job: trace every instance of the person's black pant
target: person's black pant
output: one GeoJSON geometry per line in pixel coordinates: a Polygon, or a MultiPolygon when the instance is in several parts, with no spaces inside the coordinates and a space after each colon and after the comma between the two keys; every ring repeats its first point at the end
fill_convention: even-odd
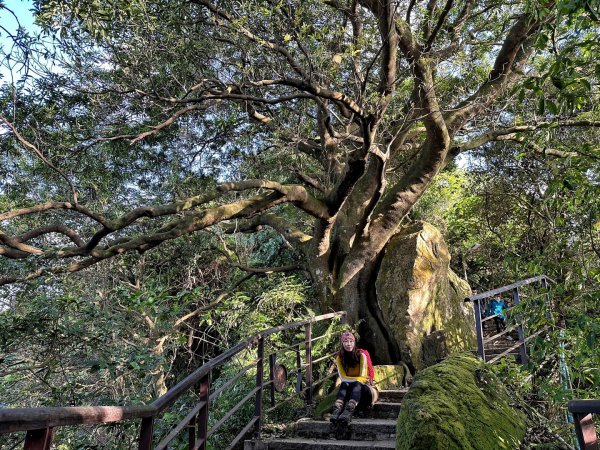
{"type": "Polygon", "coordinates": [[[370,407],[372,400],[371,388],[367,385],[357,381],[355,382],[342,382],[335,400],[341,400],[345,403],[351,400],[355,400],[359,408],[370,407]]]}
{"type": "Polygon", "coordinates": [[[506,328],[506,322],[504,318],[498,317],[494,317],[494,320],[496,327],[498,333],[502,331],[506,328]]]}

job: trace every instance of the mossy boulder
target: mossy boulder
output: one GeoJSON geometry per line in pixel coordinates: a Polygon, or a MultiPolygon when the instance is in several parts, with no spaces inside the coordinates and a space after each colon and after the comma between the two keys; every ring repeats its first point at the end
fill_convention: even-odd
{"type": "Polygon", "coordinates": [[[468,450],[513,449],[518,448],[524,437],[526,428],[525,416],[519,411],[511,407],[510,400],[505,387],[481,360],[468,354],[461,353],[451,356],[442,362],[418,372],[411,387],[403,400],[397,424],[396,450],[410,450],[463,449],[468,450]]]}
{"type": "Polygon", "coordinates": [[[464,303],[464,299],[472,294],[468,284],[457,276],[450,268],[450,254],[439,230],[430,224],[423,222],[416,222],[400,230],[387,244],[376,282],[377,298],[389,331],[391,341],[398,346],[401,360],[418,370],[435,363],[452,352],[476,349],[474,317],[472,305],[464,303]],[[443,333],[431,334],[444,330],[443,333]]]}

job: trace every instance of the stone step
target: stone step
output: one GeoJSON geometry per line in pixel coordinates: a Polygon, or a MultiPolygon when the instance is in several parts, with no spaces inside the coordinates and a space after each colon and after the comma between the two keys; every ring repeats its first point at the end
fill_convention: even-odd
{"type": "MultiPolygon", "coordinates": [[[[353,440],[364,440],[368,441],[381,440],[389,440],[394,438],[396,430],[396,420],[392,419],[376,419],[354,418],[348,426],[343,437],[353,440]]],[[[320,439],[334,438],[336,433],[336,427],[329,422],[306,419],[301,419],[295,423],[295,435],[298,437],[320,439]]]]}
{"type": "Polygon", "coordinates": [[[383,419],[395,419],[398,417],[401,403],[391,402],[377,402],[371,409],[365,410],[361,410],[357,411],[356,417],[360,418],[383,419]]]}
{"type": "Polygon", "coordinates": [[[395,449],[395,439],[383,441],[367,441],[345,440],[306,439],[300,438],[293,438],[291,439],[269,439],[258,441],[245,441],[244,450],[337,450],[354,449],[358,450],[365,449],[380,450],[395,449]]]}
{"type": "Polygon", "coordinates": [[[408,388],[392,390],[379,390],[379,402],[401,402],[404,397],[408,391],[408,388]]]}

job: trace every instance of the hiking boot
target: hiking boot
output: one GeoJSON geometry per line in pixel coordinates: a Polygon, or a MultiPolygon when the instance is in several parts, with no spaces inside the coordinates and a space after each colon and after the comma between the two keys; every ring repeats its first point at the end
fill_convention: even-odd
{"type": "Polygon", "coordinates": [[[350,423],[357,404],[357,402],[353,400],[350,400],[346,405],[344,409],[337,419],[340,424],[346,425],[350,423]]]}
{"type": "Polygon", "coordinates": [[[329,418],[330,422],[334,424],[338,422],[340,414],[341,414],[343,410],[344,404],[342,400],[336,400],[330,419],[329,418]]]}

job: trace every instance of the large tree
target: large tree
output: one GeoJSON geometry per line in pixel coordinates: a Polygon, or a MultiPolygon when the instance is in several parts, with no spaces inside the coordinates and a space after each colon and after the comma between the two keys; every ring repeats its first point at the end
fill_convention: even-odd
{"type": "MultiPolygon", "coordinates": [[[[338,0],[140,1],[37,1],[37,21],[56,42],[54,57],[44,54],[46,71],[36,64],[35,76],[16,86],[5,86],[1,117],[4,130],[2,160],[0,254],[5,272],[1,286],[78,271],[128,252],[145,252],[171,239],[209,229],[224,233],[252,232],[271,226],[297,251],[316,288],[322,309],[347,309],[352,320],[367,319],[376,335],[387,339],[388,331],[376,300],[374,285],[379,261],[388,242],[435,177],[460,154],[510,140],[523,150],[556,157],[597,157],[597,147],[575,143],[565,129],[595,129],[600,123],[594,110],[599,68],[593,65],[598,39],[598,11],[587,1],[407,0],[338,0]]],[[[23,52],[23,63],[32,65],[36,47],[23,52]]],[[[387,358],[397,358],[397,343],[391,342],[387,358]]],[[[237,262],[242,269],[270,271],[277,268],[249,268],[237,262]]]]}

